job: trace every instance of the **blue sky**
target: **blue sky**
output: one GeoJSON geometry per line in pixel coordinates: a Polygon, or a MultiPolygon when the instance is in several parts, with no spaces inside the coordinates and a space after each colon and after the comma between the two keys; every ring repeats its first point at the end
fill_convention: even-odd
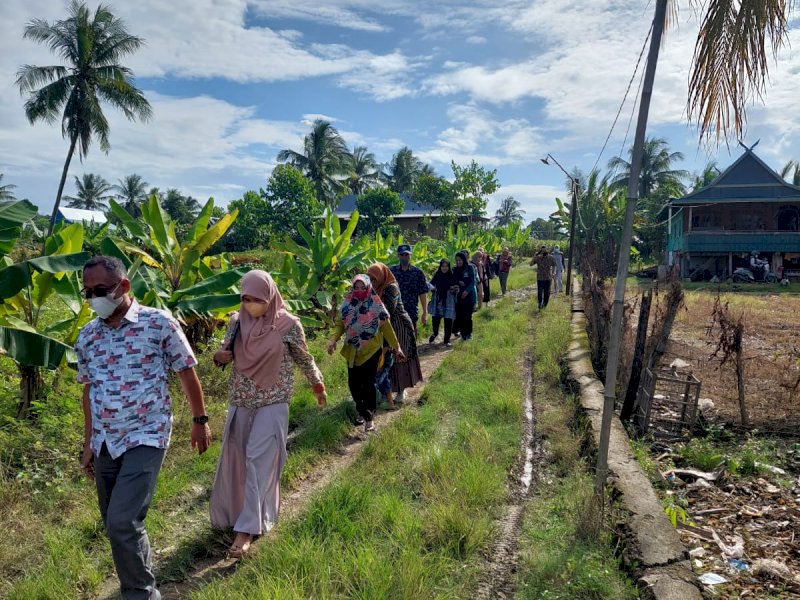
{"type": "MultiPolygon", "coordinates": [[[[152,122],[129,123],[110,110],[112,151],[105,156],[95,144],[82,164],[74,160],[65,193],[74,192],[72,176],[94,171],[112,182],[130,173],[140,173],[152,186],[177,188],[202,200],[212,195],[223,204],[265,184],[280,148],[299,148],[313,118],[331,119],[351,147],[363,143],[384,163],[404,144],[447,177],[451,159],[462,165],[473,159],[497,171],[501,187],[488,207],[491,215],[500,199],[510,194],[522,203],[527,219],[546,216],[555,209],[554,196],[563,196],[563,176],[557,168],[544,166],[538,159],[551,152],[566,168],[592,169],[618,108],[652,18],[653,2],[646,0],[424,1],[312,0],[116,0],[110,4],[132,32],[146,39],[146,47],[127,60],[155,109],[152,122]]],[[[27,124],[13,79],[20,64],[56,64],[47,50],[21,38],[24,26],[31,18],[58,19],[65,15],[65,4],[55,0],[4,0],[0,13],[0,115],[0,167],[5,183],[17,184],[17,196],[31,198],[44,213],[51,208],[67,147],[57,126],[27,124]]],[[[711,158],[723,168],[739,155],[736,148],[698,146],[697,130],[685,121],[686,86],[697,27],[695,12],[682,5],[677,26],[668,32],[659,63],[648,134],[661,136],[686,157],[680,167],[696,172],[711,158]]],[[[757,152],[775,168],[800,155],[800,142],[796,141],[799,56],[790,46],[780,54],[764,104],[751,109],[746,142],[761,141],[757,152]]],[[[627,151],[633,131],[623,145],[636,84],[598,167],[604,168],[610,157],[627,151]]],[[[791,30],[792,47],[800,47],[797,30],[791,30]]]]}

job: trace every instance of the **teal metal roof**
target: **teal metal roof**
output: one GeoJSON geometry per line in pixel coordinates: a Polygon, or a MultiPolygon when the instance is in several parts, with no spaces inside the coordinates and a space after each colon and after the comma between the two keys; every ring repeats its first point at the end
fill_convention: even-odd
{"type": "Polygon", "coordinates": [[[692,205],[714,203],[762,202],[775,202],[800,201],[800,188],[787,182],[755,154],[752,149],[748,149],[710,184],[683,197],[670,201],[674,205],[692,205]]]}

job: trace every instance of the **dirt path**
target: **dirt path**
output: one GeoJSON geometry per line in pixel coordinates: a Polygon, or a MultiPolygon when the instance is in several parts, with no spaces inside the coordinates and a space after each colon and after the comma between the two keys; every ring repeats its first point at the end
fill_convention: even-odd
{"type": "MultiPolygon", "coordinates": [[[[524,408],[524,428],[519,453],[508,484],[508,504],[503,517],[496,523],[500,534],[484,566],[481,570],[482,575],[475,598],[481,600],[512,598],[516,590],[518,553],[519,548],[518,544],[522,526],[525,506],[533,491],[532,485],[537,472],[536,465],[547,459],[536,433],[536,417],[534,407],[535,387],[533,377],[532,360],[527,356],[519,367],[523,368],[525,385],[524,408]]],[[[530,287],[509,293],[516,303],[528,302],[536,288],[530,287]]]]}
{"type": "MultiPolygon", "coordinates": [[[[380,435],[380,430],[405,410],[417,405],[426,383],[440,365],[450,351],[440,344],[430,345],[423,343],[419,347],[420,360],[424,381],[413,388],[405,391],[405,409],[389,412],[379,412],[375,418],[377,430],[374,434],[365,434],[361,427],[354,427],[336,452],[324,458],[298,486],[282,498],[281,515],[282,519],[290,519],[299,515],[308,504],[313,494],[324,487],[342,470],[352,464],[370,435],[380,435]]],[[[234,572],[239,561],[226,558],[223,552],[208,558],[196,561],[184,580],[177,582],[162,583],[159,587],[163,600],[174,600],[187,598],[192,590],[213,579],[227,576],[234,572]]],[[[117,580],[115,575],[104,582],[97,597],[102,600],[114,600],[119,597],[117,580]]],[[[267,542],[281,530],[279,525],[255,544],[267,542]]],[[[197,520],[202,523],[207,517],[207,504],[203,503],[199,510],[203,516],[197,520]]]]}

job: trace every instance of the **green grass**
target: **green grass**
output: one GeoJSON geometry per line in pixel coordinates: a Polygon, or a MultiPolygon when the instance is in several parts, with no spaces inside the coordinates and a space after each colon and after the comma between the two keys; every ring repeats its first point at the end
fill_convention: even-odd
{"type": "Polygon", "coordinates": [[[593,495],[593,484],[581,454],[582,428],[576,398],[560,388],[563,374],[561,361],[570,340],[569,308],[566,302],[560,301],[552,304],[539,315],[534,327],[534,405],[537,421],[537,429],[548,455],[548,461],[534,483],[536,494],[526,507],[520,548],[519,581],[517,597],[527,599],[623,599],[636,597],[636,591],[632,583],[620,572],[613,548],[614,539],[593,495]]]}
{"type": "Polygon", "coordinates": [[[194,594],[197,599],[240,598],[392,598],[467,597],[476,584],[481,555],[495,536],[494,520],[499,516],[505,501],[507,475],[518,451],[524,383],[518,359],[527,349],[531,340],[524,333],[531,316],[530,305],[523,311],[508,299],[476,315],[476,337],[472,343],[459,343],[425,388],[419,410],[406,410],[368,442],[355,464],[338,475],[331,485],[315,496],[304,515],[281,525],[275,538],[262,546],[225,582],[212,583],[194,594]]]}
{"type": "MultiPolygon", "coordinates": [[[[82,440],[81,390],[72,371],[45,375],[46,400],[38,409],[38,421],[21,423],[7,415],[13,414],[18,392],[15,367],[11,361],[0,356],[0,521],[5,529],[0,544],[0,597],[69,599],[81,598],[95,590],[100,580],[114,573],[109,548],[100,520],[93,486],[78,470],[78,455],[82,440]],[[72,554],[69,561],[63,560],[61,547],[47,542],[51,540],[69,540],[72,554]]],[[[208,496],[216,464],[227,405],[227,379],[230,373],[212,366],[211,357],[218,341],[198,353],[198,373],[203,384],[215,444],[200,457],[189,449],[190,411],[177,385],[172,386],[175,416],[173,438],[146,523],[154,550],[171,549],[158,557],[160,581],[178,580],[197,558],[203,557],[227,542],[212,531],[207,519],[208,496]]],[[[330,358],[325,352],[325,334],[309,335],[309,347],[325,377],[330,409],[320,414],[308,383],[298,375],[289,417],[290,427],[300,429],[290,448],[282,483],[283,490],[291,490],[350,432],[349,415],[354,412],[347,388],[345,363],[338,354],[330,358]]],[[[509,280],[510,290],[533,282],[533,271],[527,268],[514,269],[509,280]]],[[[427,338],[431,324],[421,330],[420,340],[427,338]]],[[[498,282],[493,281],[493,291],[497,294],[498,282]]]]}

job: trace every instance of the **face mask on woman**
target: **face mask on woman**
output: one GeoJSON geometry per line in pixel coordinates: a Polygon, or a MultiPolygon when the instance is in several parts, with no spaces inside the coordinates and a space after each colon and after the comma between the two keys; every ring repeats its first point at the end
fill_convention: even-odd
{"type": "Polygon", "coordinates": [[[367,299],[369,294],[369,290],[365,289],[363,290],[355,290],[353,291],[353,295],[357,300],[362,301],[366,300],[367,299]]]}
{"type": "Polygon", "coordinates": [[[247,312],[250,316],[254,318],[258,318],[262,316],[266,313],[268,309],[268,305],[265,303],[246,301],[248,302],[242,302],[242,306],[247,312]]]}

